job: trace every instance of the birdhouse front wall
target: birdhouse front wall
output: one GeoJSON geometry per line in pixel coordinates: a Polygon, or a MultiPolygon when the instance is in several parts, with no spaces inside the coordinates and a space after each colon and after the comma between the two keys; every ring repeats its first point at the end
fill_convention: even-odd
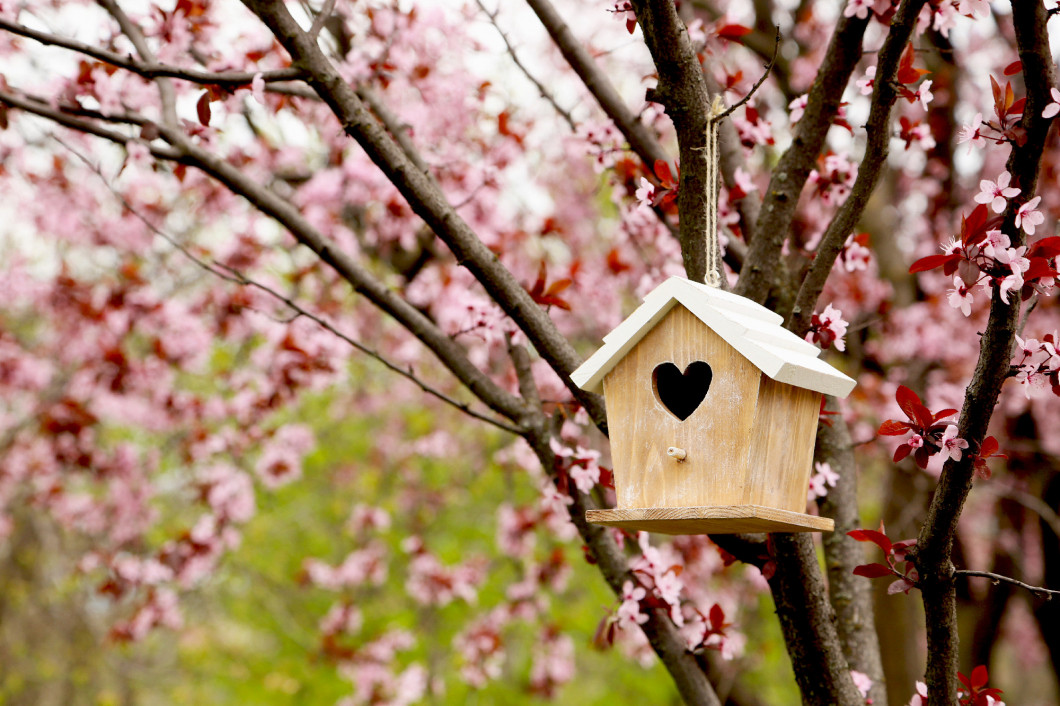
{"type": "Polygon", "coordinates": [[[821,394],[772,380],[679,303],[625,355],[604,378],[618,508],[652,508],[745,505],[757,505],[804,512],[820,398],[821,394]],[[653,383],[653,373],[660,364],[673,363],[682,372],[698,360],[709,364],[712,376],[705,397],[684,421],[667,409],[653,383]],[[671,446],[686,451],[681,462],[666,453],[671,446]]]}

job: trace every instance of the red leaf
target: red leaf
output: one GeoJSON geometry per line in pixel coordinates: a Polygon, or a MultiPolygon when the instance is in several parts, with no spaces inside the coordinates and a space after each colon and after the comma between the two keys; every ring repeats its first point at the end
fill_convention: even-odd
{"type": "Polygon", "coordinates": [[[901,422],[893,420],[886,420],[881,425],[877,434],[889,436],[898,436],[907,433],[910,429],[910,425],[905,422],[901,422]]]}
{"type": "Polygon", "coordinates": [[[672,188],[674,185],[672,174],[668,163],[663,160],[656,160],[654,164],[654,173],[664,187],[668,188],[672,188]]]}
{"type": "Polygon", "coordinates": [[[899,83],[904,84],[912,84],[919,80],[921,76],[930,72],[925,69],[919,69],[912,66],[915,59],[915,55],[912,43],[908,43],[903,53],[896,76],[899,83]]]}
{"type": "Polygon", "coordinates": [[[209,96],[209,91],[205,91],[198,100],[196,105],[197,115],[200,123],[204,126],[208,126],[211,118],[211,112],[209,96]]]}
{"type": "Polygon", "coordinates": [[[847,531],[847,535],[858,541],[875,543],[883,550],[885,554],[889,554],[891,550],[892,546],[891,540],[884,534],[878,531],[865,529],[847,531]]]}
{"type": "Polygon", "coordinates": [[[1013,103],[1007,110],[1007,114],[1010,115],[1022,114],[1025,106],[1026,98],[1020,98],[1013,103]]]}
{"type": "Polygon", "coordinates": [[[721,632],[725,626],[725,615],[723,610],[720,605],[714,603],[709,612],[709,622],[711,629],[717,632],[721,632]]]}
{"type": "Polygon", "coordinates": [[[910,266],[909,273],[916,273],[933,269],[941,266],[951,261],[960,259],[960,255],[955,254],[939,254],[927,256],[916,261],[910,266]]]}
{"type": "Polygon", "coordinates": [[[553,282],[547,289],[545,292],[545,296],[552,295],[556,295],[568,288],[573,282],[570,278],[564,278],[553,282]]]}
{"type": "Polygon", "coordinates": [[[860,565],[854,568],[852,574],[869,578],[877,578],[892,575],[890,567],[880,563],[871,563],[873,564],[860,565]]]}
{"type": "Polygon", "coordinates": [[[991,436],[984,439],[980,447],[979,455],[984,458],[992,456],[999,448],[999,444],[995,437],[991,436]]]}
{"type": "Polygon", "coordinates": [[[1004,75],[1011,76],[1016,74],[1022,71],[1022,62],[1018,60],[1006,66],[1003,71],[1004,75]]]}
{"type": "Polygon", "coordinates": [[[970,680],[970,684],[973,689],[977,689],[986,686],[988,679],[988,671],[986,665],[978,665],[973,669],[970,680]]]}
{"type": "Polygon", "coordinates": [[[901,384],[896,392],[896,400],[899,406],[912,422],[921,427],[925,428],[930,426],[933,422],[932,416],[929,410],[923,404],[918,396],[911,389],[901,384]]]}
{"type": "Polygon", "coordinates": [[[1054,257],[1060,253],[1060,236],[1051,236],[1043,239],[1035,243],[1031,249],[1031,254],[1038,255],[1046,258],[1050,258],[1054,257]]]}
{"type": "Polygon", "coordinates": [[[912,452],[912,447],[907,444],[903,444],[896,448],[893,458],[893,462],[898,463],[906,457],[912,452]]]}
{"type": "Polygon", "coordinates": [[[958,409],[947,408],[933,415],[932,420],[932,424],[936,423],[940,420],[949,417],[958,413],[958,409]]]}
{"type": "Polygon", "coordinates": [[[728,24],[716,30],[716,34],[720,38],[732,41],[736,41],[740,38],[752,32],[752,28],[736,24],[728,24]]]}

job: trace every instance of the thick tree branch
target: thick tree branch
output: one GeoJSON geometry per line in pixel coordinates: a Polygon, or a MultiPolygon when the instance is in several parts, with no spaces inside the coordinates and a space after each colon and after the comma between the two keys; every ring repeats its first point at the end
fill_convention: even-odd
{"type": "Polygon", "coordinates": [[[763,304],[778,284],[787,280],[780,254],[805,183],[824,145],[828,130],[837,112],[842,95],[861,56],[861,45],[868,20],[841,16],[831,39],[824,61],[809,92],[805,112],[796,126],[792,141],[773,171],[754,230],[754,236],[750,242],[747,256],[735,292],[763,304]]]}
{"type": "MultiPolygon", "coordinates": [[[[834,415],[829,423],[821,423],[818,428],[815,459],[829,464],[840,477],[836,487],[831,489],[820,504],[821,514],[835,520],[835,530],[822,536],[828,584],[828,596],[837,619],[836,626],[843,653],[850,667],[869,676],[874,682],[868,695],[874,703],[885,704],[887,696],[879,642],[875,628],[872,586],[868,579],[853,574],[854,567],[864,563],[863,549],[858,542],[847,536],[847,532],[862,526],[859,516],[857,500],[857,468],[852,441],[843,415],[834,415]]],[[[828,410],[837,411],[838,405],[834,398],[828,397],[828,410]]]]}
{"type": "Polygon", "coordinates": [[[710,106],[707,87],[703,72],[686,30],[671,0],[657,1],[633,0],[633,6],[647,45],[657,68],[658,82],[648,99],[662,104],[675,127],[678,140],[681,171],[678,205],[680,215],[679,237],[686,274],[692,280],[703,282],[706,274],[706,231],[708,199],[705,193],[707,166],[704,159],[705,134],[710,106]]]}
{"type": "MultiPolygon", "coordinates": [[[[686,650],[686,642],[670,619],[668,612],[657,608],[647,611],[648,619],[641,627],[650,644],[670,674],[685,703],[691,706],[721,706],[721,702],[695,656],[686,650]]],[[[590,496],[574,491],[573,502],[568,509],[571,518],[600,571],[612,590],[619,596],[625,581],[640,582],[630,570],[626,555],[616,544],[608,528],[587,523],[584,516],[587,510],[596,509],[596,504],[590,496]]],[[[525,435],[543,467],[552,479],[556,477],[556,455],[549,445],[547,432],[543,430],[525,435]]]]}
{"type": "Polygon", "coordinates": [[[910,0],[900,5],[892,21],[890,30],[879,54],[869,117],[866,126],[866,146],[851,193],[831,221],[816,251],[809,271],[801,284],[787,326],[800,337],[808,331],[817,301],[836,259],[864,210],[885,166],[891,137],[891,110],[897,98],[895,79],[902,54],[909,40],[925,0],[910,0]]]}
{"type": "Polygon", "coordinates": [[[295,64],[306,71],[309,83],[329,106],[350,136],[354,138],[402,194],[414,211],[446,243],[461,265],[466,266],[491,296],[524,332],[542,357],[558,372],[572,394],[585,408],[598,427],[606,429],[606,414],[601,396],[580,390],[568,377],[582,361],[569,343],[559,332],[549,316],[482,242],[451,206],[429,176],[416,167],[364,106],[360,99],[312,39],[297,23],[279,0],[243,0],[245,4],[265,23],[294,59],[295,64]]]}
{"type": "Polygon", "coordinates": [[[769,582],[788,651],[805,706],[864,706],[865,701],[853,682],[835,626],[837,617],[826,597],[828,592],[820,572],[812,537],[806,533],[792,534],[771,534],[775,551],[776,570],[769,582]]]}
{"type": "MultiPolygon", "coordinates": [[[[957,704],[958,640],[953,566],[950,558],[958,520],[971,487],[974,475],[973,454],[967,453],[958,461],[950,460],[944,465],[912,558],[917,566],[927,621],[928,659],[926,678],[931,704],[957,704]]],[[[1027,91],[1025,107],[1020,125],[1026,132],[1026,143],[1013,147],[1006,166],[1022,192],[1018,200],[1010,202],[1004,216],[1002,229],[1010,239],[1014,248],[1024,244],[1023,232],[1014,225],[1015,213],[1022,201],[1030,198],[1035,189],[1051,121],[1040,116],[1050,100],[1049,89],[1055,85],[1055,70],[1049,47],[1046,10],[1039,1],[1019,0],[1012,3],[1014,28],[1027,91]]],[[[984,438],[1003,383],[1007,376],[1015,332],[1019,317],[1018,297],[1006,305],[995,290],[991,303],[989,320],[981,340],[979,357],[972,380],[967,389],[959,423],[959,436],[967,441],[971,449],[976,449],[984,438]]]]}

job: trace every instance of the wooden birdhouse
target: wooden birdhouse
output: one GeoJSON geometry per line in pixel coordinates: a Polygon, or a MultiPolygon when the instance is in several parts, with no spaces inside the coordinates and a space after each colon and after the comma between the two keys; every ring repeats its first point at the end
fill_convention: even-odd
{"type": "Polygon", "coordinates": [[[746,298],[675,276],[651,291],[637,310],[604,338],[604,345],[571,375],[580,388],[605,393],[617,502],[615,509],[589,511],[587,518],[592,523],[672,534],[832,531],[834,521],[805,513],[822,392],[845,398],[856,382],[817,358],[820,350],[782,327],[782,317],[746,298]]]}

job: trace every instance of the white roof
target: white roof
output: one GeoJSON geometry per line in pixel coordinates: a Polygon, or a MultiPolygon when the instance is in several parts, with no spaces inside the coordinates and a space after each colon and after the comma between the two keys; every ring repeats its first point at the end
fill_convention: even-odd
{"type": "Polygon", "coordinates": [[[570,375],[572,379],[583,390],[601,392],[603,378],[670,310],[676,303],[680,303],[769,377],[777,381],[839,397],[846,397],[855,385],[855,381],[818,358],[820,350],[784,328],[782,316],[746,298],[679,277],[671,277],[654,289],[631,315],[604,337],[604,345],[570,375]]]}

